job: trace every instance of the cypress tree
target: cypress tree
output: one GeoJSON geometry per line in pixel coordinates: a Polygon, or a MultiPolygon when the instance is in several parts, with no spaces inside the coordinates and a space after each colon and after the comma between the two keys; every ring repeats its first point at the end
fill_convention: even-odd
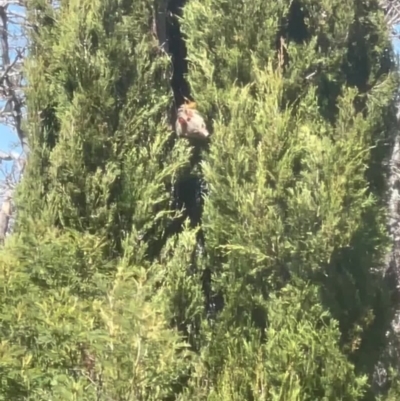
{"type": "Polygon", "coordinates": [[[397,76],[388,30],[377,1],[339,1],[229,2],[214,0],[201,1],[192,0],[185,5],[181,25],[186,39],[188,58],[188,79],[193,95],[213,122],[214,135],[210,151],[203,164],[204,178],[208,188],[203,215],[205,246],[204,264],[210,278],[209,295],[214,319],[204,326],[203,352],[191,395],[197,394],[207,381],[210,385],[210,399],[375,399],[371,387],[373,372],[387,345],[386,335],[394,315],[395,281],[383,272],[388,243],[386,229],[385,168],[394,134],[397,76]],[[303,305],[303,297],[314,300],[298,311],[292,304],[303,305]],[[309,338],[307,347],[300,346],[307,335],[315,336],[316,342],[309,338]],[[329,366],[341,366],[341,359],[343,376],[329,366]],[[275,312],[275,308],[285,314],[285,320],[275,312]],[[322,326],[331,328],[319,336],[322,326]],[[293,345],[293,354],[287,351],[288,343],[293,345]],[[311,283],[311,295],[305,296],[311,283]]]}
{"type": "Polygon", "coordinates": [[[26,70],[29,84],[27,129],[31,151],[18,199],[19,212],[15,232],[1,251],[2,338],[1,399],[64,400],[337,400],[376,399],[371,387],[373,372],[387,345],[386,335],[393,317],[393,284],[381,273],[388,244],[385,215],[385,161],[390,153],[395,117],[394,102],[397,80],[389,36],[377,1],[307,0],[282,2],[201,0],[159,2],[141,1],[68,0],[55,7],[38,0],[28,6],[34,28],[26,70]],[[171,105],[180,106],[184,97],[195,99],[213,134],[210,145],[176,140],[170,127],[171,105]],[[153,23],[159,10],[164,11],[170,59],[154,36],[153,23]]]}
{"type": "MultiPolygon", "coordinates": [[[[14,234],[1,252],[1,313],[2,361],[0,398],[6,400],[85,400],[162,399],[172,396],[182,375],[186,375],[189,364],[187,346],[174,326],[163,300],[169,296],[164,285],[166,268],[176,260],[166,251],[160,256],[160,250],[184,217],[175,205],[174,189],[180,178],[190,166],[190,148],[186,142],[172,142],[168,114],[174,96],[169,83],[172,69],[168,57],[160,48],[151,31],[152,1],[82,1],[61,1],[59,8],[42,1],[29,3],[29,19],[35,27],[30,36],[30,55],[26,62],[28,115],[26,124],[31,151],[18,198],[18,216],[14,234]]],[[[191,245],[191,232],[187,228],[184,239],[175,245],[174,253],[191,245]]]]}

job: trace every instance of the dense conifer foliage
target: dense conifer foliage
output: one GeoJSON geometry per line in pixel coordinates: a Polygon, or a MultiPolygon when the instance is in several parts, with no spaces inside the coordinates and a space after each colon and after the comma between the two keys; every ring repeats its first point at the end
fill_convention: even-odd
{"type": "Polygon", "coordinates": [[[0,251],[1,337],[0,400],[211,400],[219,401],[246,400],[395,400],[397,382],[373,383],[377,364],[396,375],[390,331],[397,305],[396,283],[390,271],[385,270],[385,256],[390,245],[386,225],[386,167],[396,130],[395,107],[398,79],[385,17],[376,0],[288,0],[277,2],[234,0],[149,1],[63,0],[56,5],[39,0],[29,3],[29,17],[35,28],[30,34],[30,54],[26,64],[28,111],[26,125],[31,151],[18,196],[18,215],[14,232],[0,251]],[[212,135],[208,143],[178,139],[173,130],[174,111],[186,98],[195,99],[212,135]],[[167,46],[160,46],[162,22],[167,46]]]}

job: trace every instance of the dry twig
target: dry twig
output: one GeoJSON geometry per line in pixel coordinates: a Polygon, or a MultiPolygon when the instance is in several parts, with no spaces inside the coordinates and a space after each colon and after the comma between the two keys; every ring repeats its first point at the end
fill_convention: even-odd
{"type": "Polygon", "coordinates": [[[0,189],[0,244],[4,242],[6,236],[10,229],[13,207],[13,195],[15,187],[22,175],[25,165],[25,160],[28,150],[28,146],[25,133],[22,128],[23,112],[25,105],[23,91],[23,78],[22,67],[25,53],[23,29],[26,23],[23,11],[16,10],[16,6],[23,7],[25,3],[21,1],[9,0],[2,0],[0,4],[0,45],[1,49],[0,66],[0,101],[3,105],[0,110],[0,122],[16,133],[22,152],[6,152],[0,149],[0,172],[1,176],[0,189]]]}

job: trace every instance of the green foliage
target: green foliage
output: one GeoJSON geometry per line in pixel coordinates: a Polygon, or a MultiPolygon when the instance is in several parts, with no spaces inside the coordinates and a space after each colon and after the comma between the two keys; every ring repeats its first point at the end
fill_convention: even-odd
{"type": "MultiPolygon", "coordinates": [[[[298,2],[234,2],[193,0],[186,5],[182,22],[188,48],[189,70],[188,77],[195,96],[212,122],[214,131],[212,148],[203,165],[204,177],[208,187],[203,216],[207,264],[211,271],[210,292],[221,310],[210,330],[214,343],[218,343],[207,362],[217,370],[224,368],[223,355],[227,355],[230,345],[225,333],[230,333],[238,339],[251,337],[251,323],[263,330],[269,323],[267,296],[295,277],[310,280],[321,287],[320,303],[338,320],[341,333],[339,348],[355,366],[356,372],[368,375],[371,384],[373,371],[387,342],[386,335],[394,315],[391,297],[395,287],[383,278],[380,270],[389,244],[386,232],[384,170],[383,161],[388,158],[394,127],[394,100],[398,81],[390,50],[390,39],[377,2],[308,1],[298,2]]],[[[365,397],[372,400],[374,396],[368,389],[365,397]]],[[[316,392],[308,399],[320,399],[316,392]]]]}
{"type": "MultiPolygon", "coordinates": [[[[211,400],[264,400],[297,401],[378,399],[372,391],[373,369],[388,351],[386,334],[393,316],[392,290],[380,271],[388,245],[385,223],[385,164],[392,139],[397,80],[388,35],[377,1],[314,0],[270,2],[261,1],[191,0],[185,3],[180,21],[187,48],[190,88],[214,136],[201,164],[194,161],[204,156],[197,147],[174,139],[167,119],[172,101],[170,60],[159,48],[151,28],[154,10],[163,8],[151,1],[62,0],[56,9],[40,0],[29,3],[29,19],[38,26],[30,39],[31,53],[26,65],[30,154],[28,166],[19,190],[17,227],[0,254],[1,325],[0,400],[211,400]],[[183,196],[197,200],[194,205],[181,200],[183,196]],[[203,190],[204,209],[196,197],[203,190]],[[181,223],[194,214],[202,217],[181,223]]],[[[169,46],[179,46],[171,36],[169,46]]]]}
{"type": "Polygon", "coordinates": [[[115,274],[111,277],[104,272],[110,271],[109,262],[101,258],[104,247],[101,238],[83,234],[62,233],[54,229],[32,229],[31,233],[8,245],[1,255],[1,297],[3,301],[1,307],[2,334],[1,351],[1,369],[2,385],[0,391],[0,399],[60,400],[143,399],[159,400],[173,393],[173,386],[190,365],[190,355],[177,332],[168,328],[162,300],[165,289],[155,290],[155,280],[160,279],[152,268],[146,269],[133,265],[130,261],[135,250],[131,244],[133,238],[127,238],[124,244],[125,253],[123,258],[114,262],[115,274]]]}
{"type": "MultiPolygon", "coordinates": [[[[42,199],[44,192],[49,206],[48,220],[63,226],[104,234],[118,247],[124,232],[129,232],[133,223],[142,236],[149,235],[156,242],[174,215],[168,211],[171,200],[170,187],[188,161],[188,154],[183,145],[168,149],[169,133],[166,118],[171,99],[168,81],[170,66],[167,58],[159,53],[156,42],[147,29],[147,22],[151,15],[144,3],[118,2],[73,2],[66,2],[54,16],[55,22],[51,28],[43,28],[32,39],[36,54],[27,64],[27,74],[29,81],[30,140],[34,153],[27,174],[41,177],[42,181],[32,192],[39,191],[37,198],[42,199]],[[37,118],[38,111],[42,119],[37,118]]],[[[30,199],[33,210],[41,210],[30,199]]],[[[31,185],[32,180],[26,179],[26,185],[31,185]]]]}
{"type": "Polygon", "coordinates": [[[277,294],[272,295],[268,301],[269,326],[265,333],[266,341],[262,340],[254,328],[250,339],[240,338],[230,331],[225,337],[227,348],[224,357],[224,365],[215,378],[207,376],[207,363],[200,368],[205,377],[200,380],[195,377],[188,390],[180,399],[185,400],[242,400],[247,399],[300,401],[313,399],[330,400],[354,400],[361,399],[366,381],[366,377],[356,377],[351,365],[340,351],[338,345],[340,335],[337,325],[323,309],[319,303],[318,288],[307,286],[300,290],[294,286],[288,285],[277,294]]]}
{"type": "Polygon", "coordinates": [[[181,213],[173,209],[172,189],[189,163],[190,152],[183,141],[171,146],[167,115],[172,96],[168,81],[171,68],[167,57],[160,52],[148,26],[152,11],[145,2],[63,1],[58,9],[50,10],[43,4],[30,3],[30,17],[39,27],[31,36],[31,54],[26,66],[29,87],[27,91],[29,117],[27,123],[31,152],[27,169],[18,194],[18,216],[15,233],[3,250],[0,258],[2,291],[1,322],[2,354],[0,399],[5,400],[117,400],[158,400],[171,396],[190,366],[190,355],[180,333],[170,325],[171,318],[165,305],[169,298],[168,287],[163,286],[165,267],[174,263],[170,255],[165,256],[163,266],[158,262],[159,250],[165,241],[165,233],[181,213]]]}

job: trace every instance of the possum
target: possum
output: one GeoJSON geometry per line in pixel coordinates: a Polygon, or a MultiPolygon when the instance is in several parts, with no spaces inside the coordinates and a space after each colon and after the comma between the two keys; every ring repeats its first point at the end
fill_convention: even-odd
{"type": "Polygon", "coordinates": [[[188,102],[181,105],[177,112],[177,118],[175,126],[178,137],[205,139],[207,139],[210,135],[208,131],[204,120],[200,113],[196,109],[196,102],[188,102]]]}

